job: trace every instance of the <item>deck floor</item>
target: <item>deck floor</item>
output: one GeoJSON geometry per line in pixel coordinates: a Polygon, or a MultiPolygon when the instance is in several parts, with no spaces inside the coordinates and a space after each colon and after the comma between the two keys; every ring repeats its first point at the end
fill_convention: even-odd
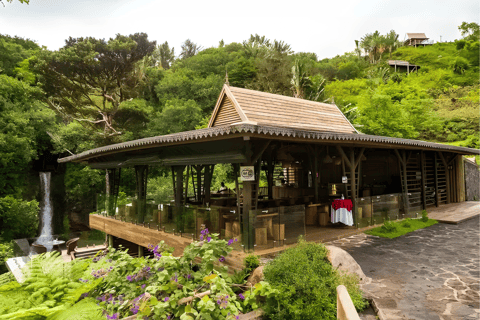
{"type": "Polygon", "coordinates": [[[457,224],[463,221],[474,218],[480,214],[480,202],[476,201],[466,201],[466,202],[446,204],[439,207],[430,208],[427,210],[429,218],[437,220],[442,223],[457,224]]]}

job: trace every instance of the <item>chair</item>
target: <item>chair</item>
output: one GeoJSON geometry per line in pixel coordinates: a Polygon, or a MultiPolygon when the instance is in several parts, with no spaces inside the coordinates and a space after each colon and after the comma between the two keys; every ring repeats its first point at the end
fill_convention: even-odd
{"type": "Polygon", "coordinates": [[[44,253],[48,252],[47,251],[46,247],[42,245],[37,244],[33,243],[31,247],[35,253],[39,254],[44,253]]]}
{"type": "Polygon", "coordinates": [[[68,240],[66,243],[67,251],[67,255],[68,255],[72,254],[70,253],[76,250],[75,249],[77,246],[78,240],[81,238],[75,238],[68,240]]]}

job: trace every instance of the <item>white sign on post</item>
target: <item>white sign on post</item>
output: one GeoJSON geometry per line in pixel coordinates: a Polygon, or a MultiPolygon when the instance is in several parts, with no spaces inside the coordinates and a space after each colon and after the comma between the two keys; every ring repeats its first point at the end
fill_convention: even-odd
{"type": "Polygon", "coordinates": [[[242,181],[255,181],[254,166],[240,166],[240,176],[242,181]]]}
{"type": "Polygon", "coordinates": [[[348,183],[348,179],[347,176],[342,176],[342,183],[348,183]]]}

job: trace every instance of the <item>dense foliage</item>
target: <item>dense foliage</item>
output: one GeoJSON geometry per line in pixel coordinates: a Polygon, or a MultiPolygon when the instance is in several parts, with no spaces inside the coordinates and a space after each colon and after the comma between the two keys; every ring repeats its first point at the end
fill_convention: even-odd
{"type": "Polygon", "coordinates": [[[265,280],[269,282],[279,292],[274,297],[276,303],[270,303],[264,308],[268,319],[336,319],[336,287],[342,284],[346,286],[355,306],[359,310],[364,309],[367,304],[362,297],[361,292],[358,288],[358,278],[352,275],[342,274],[331,266],[327,258],[328,251],[324,245],[301,241],[294,247],[286,250],[267,265],[264,269],[265,280]]]}
{"type": "Polygon", "coordinates": [[[71,319],[74,314],[76,319],[119,319],[129,315],[146,316],[153,316],[158,319],[235,319],[237,315],[259,307],[257,297],[271,298],[276,292],[268,283],[262,282],[252,287],[244,286],[244,277],[235,279],[229,274],[224,262],[231,249],[231,243],[224,240],[218,240],[217,235],[211,234],[205,229],[202,233],[203,241],[193,243],[185,249],[183,256],[179,258],[172,256],[171,251],[162,244],[150,248],[154,254],[153,258],[133,258],[124,251],[111,249],[104,255],[99,255],[93,259],[79,260],[65,263],[55,254],[47,254],[34,257],[25,275],[26,279],[22,284],[12,281],[0,286],[0,319],[71,319]],[[81,309],[81,315],[75,314],[81,309]]]}

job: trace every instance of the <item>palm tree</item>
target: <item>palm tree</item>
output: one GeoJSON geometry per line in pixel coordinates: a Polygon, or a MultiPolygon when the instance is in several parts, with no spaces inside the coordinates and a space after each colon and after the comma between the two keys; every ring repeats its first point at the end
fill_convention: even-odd
{"type": "Polygon", "coordinates": [[[385,37],[385,41],[386,45],[389,50],[389,57],[391,58],[392,51],[395,49],[399,42],[398,40],[399,36],[394,30],[391,30],[385,37]]]}

